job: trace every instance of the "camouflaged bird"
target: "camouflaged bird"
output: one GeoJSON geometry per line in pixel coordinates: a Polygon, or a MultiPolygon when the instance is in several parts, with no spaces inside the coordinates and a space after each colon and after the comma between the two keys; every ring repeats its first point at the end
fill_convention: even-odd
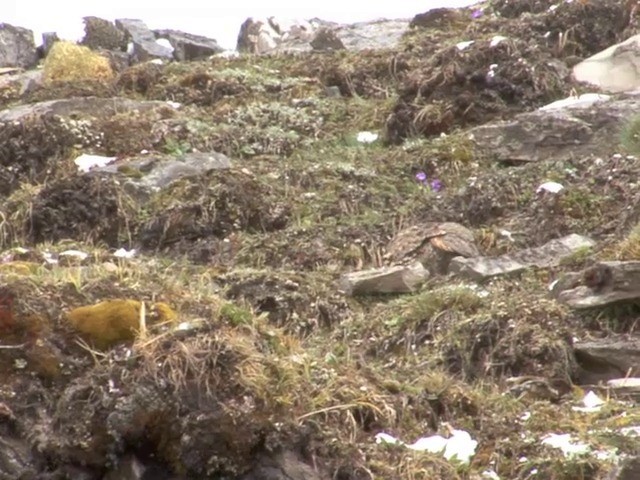
{"type": "Polygon", "coordinates": [[[393,264],[404,263],[419,260],[429,270],[436,273],[446,274],[451,259],[457,256],[470,257],[479,256],[480,252],[476,246],[473,232],[458,223],[448,222],[442,223],[430,223],[412,226],[400,231],[390,242],[387,247],[387,252],[384,258],[393,264]]]}

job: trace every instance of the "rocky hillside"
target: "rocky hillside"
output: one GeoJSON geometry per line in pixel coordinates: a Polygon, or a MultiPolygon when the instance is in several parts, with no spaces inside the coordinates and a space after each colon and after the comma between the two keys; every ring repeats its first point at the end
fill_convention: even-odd
{"type": "MultiPolygon", "coordinates": [[[[278,39],[271,54],[225,55],[193,47],[207,42],[164,31],[173,49],[158,46],[142,24],[89,20],[83,46],[54,41],[40,49],[40,69],[4,69],[0,81],[0,430],[0,479],[267,479],[271,480],[468,479],[632,479],[640,475],[639,340],[635,333],[640,295],[640,211],[638,98],[630,93],[607,95],[571,76],[575,64],[638,32],[631,3],[586,1],[493,1],[472,10],[436,10],[416,16],[391,45],[373,49],[347,40],[348,27],[321,23],[313,35],[278,39]]],[[[244,42],[260,39],[260,28],[246,24],[244,42]]],[[[386,28],[378,23],[358,26],[368,32],[386,28]]]]}

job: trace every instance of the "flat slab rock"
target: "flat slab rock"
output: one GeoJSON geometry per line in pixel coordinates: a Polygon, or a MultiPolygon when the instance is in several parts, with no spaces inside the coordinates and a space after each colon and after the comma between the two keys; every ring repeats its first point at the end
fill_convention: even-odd
{"type": "Polygon", "coordinates": [[[339,289],[348,295],[360,295],[390,293],[410,293],[416,290],[429,277],[429,273],[420,262],[416,262],[407,266],[399,266],[378,268],[344,274],[341,278],[339,284],[339,289]]]}
{"type": "Polygon", "coordinates": [[[567,159],[582,155],[606,156],[619,147],[618,134],[621,122],[633,116],[640,108],[640,96],[628,94],[618,99],[606,99],[590,102],[576,102],[568,106],[553,108],[547,107],[517,115],[511,120],[490,123],[473,128],[469,133],[477,149],[499,162],[520,163],[567,159]]]}
{"type": "Polygon", "coordinates": [[[128,179],[125,188],[141,200],[145,199],[149,194],[160,190],[183,178],[193,178],[214,170],[225,170],[231,168],[232,164],[231,159],[222,153],[213,151],[211,152],[194,152],[185,154],[178,157],[166,156],[149,156],[131,159],[91,170],[91,174],[116,174],[123,171],[123,167],[141,174],[138,178],[132,175],[128,179]]]}
{"type": "Polygon", "coordinates": [[[581,249],[592,247],[596,243],[587,237],[576,234],[572,234],[561,238],[553,240],[542,246],[523,250],[515,253],[494,257],[475,257],[471,258],[457,257],[451,260],[450,271],[454,273],[477,281],[486,280],[493,277],[520,272],[532,267],[546,268],[558,265],[563,259],[581,249]]]}
{"type": "Polygon", "coordinates": [[[588,372],[592,372],[598,376],[600,380],[612,380],[627,376],[635,376],[640,375],[640,337],[619,337],[615,336],[591,341],[574,343],[574,351],[577,361],[581,368],[588,372]]]}
{"type": "Polygon", "coordinates": [[[20,105],[0,111],[0,122],[19,122],[29,117],[50,114],[66,117],[73,115],[84,115],[94,117],[109,116],[126,111],[138,110],[145,111],[169,104],[162,101],[140,101],[119,97],[106,98],[92,97],[78,97],[72,98],[46,101],[24,105],[20,105]]]}
{"type": "Polygon", "coordinates": [[[623,378],[618,378],[607,381],[607,388],[618,397],[625,396],[634,398],[636,400],[640,400],[640,377],[627,377],[623,378]]]}
{"type": "Polygon", "coordinates": [[[611,261],[609,262],[600,262],[593,266],[581,271],[567,274],[560,278],[552,287],[552,295],[556,297],[558,301],[576,309],[582,309],[605,306],[624,301],[634,301],[640,299],[640,261],[611,261]]]}

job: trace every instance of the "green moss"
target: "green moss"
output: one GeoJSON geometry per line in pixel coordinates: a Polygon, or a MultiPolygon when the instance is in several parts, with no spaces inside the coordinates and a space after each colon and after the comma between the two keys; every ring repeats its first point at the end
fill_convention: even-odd
{"type": "Polygon", "coordinates": [[[225,321],[229,322],[233,326],[249,325],[253,323],[254,315],[250,310],[245,307],[239,306],[232,303],[225,303],[220,309],[220,318],[225,321]]]}

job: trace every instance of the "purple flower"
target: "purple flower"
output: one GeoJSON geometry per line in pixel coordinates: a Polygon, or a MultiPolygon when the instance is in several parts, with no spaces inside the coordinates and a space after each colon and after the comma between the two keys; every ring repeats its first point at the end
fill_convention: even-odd
{"type": "Polygon", "coordinates": [[[426,184],[427,180],[427,176],[425,172],[421,171],[417,173],[416,173],[415,177],[417,181],[421,183],[426,184]]]}
{"type": "Polygon", "coordinates": [[[472,19],[476,19],[480,18],[483,14],[483,10],[481,9],[477,9],[472,12],[471,17],[472,19]]]}
{"type": "Polygon", "coordinates": [[[444,186],[441,180],[436,179],[432,181],[431,180],[430,185],[431,189],[436,192],[439,192],[444,186]]]}

